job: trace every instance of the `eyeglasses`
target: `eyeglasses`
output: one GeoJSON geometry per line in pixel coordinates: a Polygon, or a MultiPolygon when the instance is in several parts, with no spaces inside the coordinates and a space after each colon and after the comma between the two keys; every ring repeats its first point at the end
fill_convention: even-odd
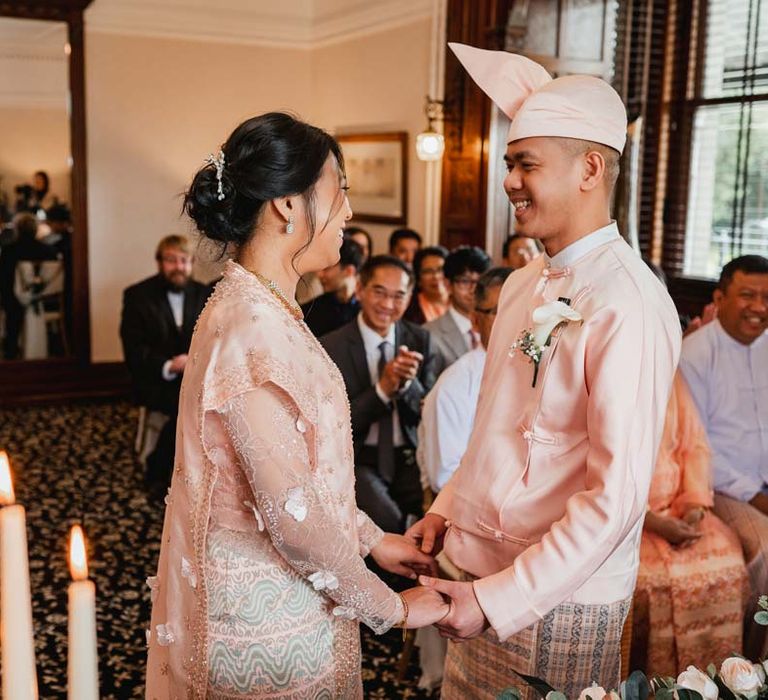
{"type": "Polygon", "coordinates": [[[398,306],[404,304],[407,298],[408,294],[404,292],[391,293],[381,287],[376,286],[370,289],[371,296],[378,302],[381,302],[390,299],[398,306]]]}
{"type": "Polygon", "coordinates": [[[475,308],[475,312],[484,315],[496,315],[498,310],[498,306],[493,306],[495,307],[483,309],[478,307],[475,308]]]}
{"type": "Polygon", "coordinates": [[[471,287],[473,288],[477,286],[478,279],[469,277],[458,277],[453,279],[451,283],[455,286],[459,286],[468,288],[471,287]]]}

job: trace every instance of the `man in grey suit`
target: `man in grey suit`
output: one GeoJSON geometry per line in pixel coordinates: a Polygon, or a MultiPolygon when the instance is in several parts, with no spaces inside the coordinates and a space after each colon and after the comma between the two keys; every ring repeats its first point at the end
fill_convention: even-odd
{"type": "Polygon", "coordinates": [[[450,306],[445,314],[423,326],[430,334],[435,350],[435,372],[436,376],[466,353],[479,346],[479,336],[473,326],[472,316],[475,305],[474,293],[479,279],[491,266],[491,259],[481,248],[468,246],[460,246],[450,253],[446,258],[443,270],[450,295],[450,306]]]}
{"type": "Polygon", "coordinates": [[[428,332],[401,319],[409,301],[413,283],[412,274],[406,264],[394,257],[381,255],[369,259],[361,270],[357,293],[361,311],[357,318],[321,339],[321,343],[341,371],[350,402],[355,459],[357,504],[383,529],[389,532],[404,532],[408,514],[421,514],[422,493],[415,453],[422,400],[434,383],[433,360],[428,332]]]}

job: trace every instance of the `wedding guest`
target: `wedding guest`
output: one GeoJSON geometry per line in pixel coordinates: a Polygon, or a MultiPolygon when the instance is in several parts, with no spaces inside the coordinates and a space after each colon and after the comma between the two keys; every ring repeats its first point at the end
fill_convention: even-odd
{"type": "Polygon", "coordinates": [[[433,358],[429,336],[425,330],[401,320],[411,292],[412,280],[409,268],[399,259],[389,256],[373,256],[361,270],[357,295],[361,308],[358,318],[320,340],[341,372],[350,402],[355,460],[355,486],[358,505],[386,532],[404,532],[408,514],[419,516],[422,511],[422,492],[415,455],[422,400],[434,383],[433,358]]]}
{"type": "Polygon", "coordinates": [[[422,246],[422,238],[416,231],[406,228],[394,230],[390,236],[389,241],[389,255],[400,259],[412,269],[415,258],[422,246]]]}
{"type": "Polygon", "coordinates": [[[404,317],[409,322],[420,325],[438,318],[448,311],[449,303],[449,298],[444,275],[444,266],[448,251],[443,246],[431,246],[419,250],[414,259],[413,267],[415,279],[415,289],[404,317]]]}
{"type": "Polygon", "coordinates": [[[742,635],[745,606],[749,593],[749,583],[741,546],[736,534],[711,512],[713,501],[711,455],[704,429],[684,379],[678,373],[668,407],[663,435],[650,488],[649,501],[640,548],[640,563],[633,605],[632,669],[643,669],[650,676],[676,677],[690,665],[701,668],[742,651],[742,635]]]}
{"type": "Polygon", "coordinates": [[[270,113],[244,121],[195,176],[185,198],[185,208],[202,235],[235,252],[195,328],[182,387],[175,470],[166,513],[157,575],[148,581],[153,592],[146,694],[147,698],[338,698],[362,700],[359,620],[381,634],[395,625],[415,627],[433,623],[448,610],[441,598],[417,587],[398,595],[367,569],[363,557],[370,553],[381,568],[407,576],[434,565],[403,537],[383,533],[356,506],[353,490],[352,436],[341,376],[305,325],[294,292],[301,274],[326,268],[338,259],[343,224],[351,218],[340,147],[330,135],[286,114],[270,113]]]}
{"type": "Polygon", "coordinates": [[[174,457],[179,394],[188,359],[188,353],[195,323],[211,292],[210,287],[191,278],[194,259],[188,239],[184,236],[168,235],[159,242],[155,254],[158,273],[127,288],[124,292],[120,333],[125,360],[133,381],[135,401],[150,411],[158,411],[169,418],[160,432],[154,450],[148,455],[146,463],[146,479],[151,495],[156,498],[163,498],[170,483],[174,457]]]}
{"type": "Polygon", "coordinates": [[[363,259],[361,264],[364,264],[372,254],[373,250],[373,245],[371,237],[368,231],[358,226],[347,226],[345,229],[345,236],[357,243],[361,247],[363,254],[363,259]]]}
{"type": "Polygon", "coordinates": [[[490,342],[472,436],[460,466],[439,493],[427,516],[408,533],[432,554],[444,543],[445,555],[462,573],[459,582],[422,578],[423,583],[451,598],[451,612],[437,625],[447,636],[466,642],[449,645],[442,691],[443,699],[494,698],[511,685],[521,685],[514,671],[539,677],[571,699],[593,684],[617,689],[620,679],[620,642],[635,583],[641,535],[651,478],[679,353],[681,333],[675,308],[666,290],[621,236],[609,212],[628,120],[621,99],[609,84],[593,76],[573,75],[552,79],[540,65],[520,55],[451,44],[451,48],[476,82],[510,118],[504,187],[514,208],[516,230],[541,239],[547,253],[510,275],[499,299],[497,319],[490,342]]]}
{"type": "Polygon", "coordinates": [[[475,289],[480,277],[491,265],[490,257],[479,247],[460,246],[446,256],[443,271],[450,301],[447,312],[424,325],[425,330],[429,330],[435,351],[435,373],[438,377],[444,370],[466,353],[475,348],[481,343],[473,322],[473,314],[475,303],[475,289]]]}
{"type": "Polygon", "coordinates": [[[745,620],[744,654],[750,658],[761,659],[768,653],[766,628],[753,622],[759,596],[768,592],[768,332],[768,258],[756,255],[745,255],[732,260],[723,267],[713,299],[717,310],[716,318],[689,335],[684,340],[680,367],[689,387],[711,445],[715,492],[714,511],[740,537],[751,582],[752,596],[745,620]]]}
{"type": "Polygon", "coordinates": [[[314,335],[318,338],[344,325],[355,318],[359,310],[359,304],[355,295],[359,270],[362,264],[363,252],[359,245],[351,239],[345,238],[340,249],[340,257],[339,262],[317,273],[325,292],[314,300],[302,306],[306,323],[314,335]]]}
{"type": "Polygon", "coordinates": [[[522,268],[541,254],[542,250],[541,244],[534,238],[519,234],[515,234],[508,237],[503,245],[502,254],[504,260],[504,264],[512,268],[513,270],[522,268]]]}

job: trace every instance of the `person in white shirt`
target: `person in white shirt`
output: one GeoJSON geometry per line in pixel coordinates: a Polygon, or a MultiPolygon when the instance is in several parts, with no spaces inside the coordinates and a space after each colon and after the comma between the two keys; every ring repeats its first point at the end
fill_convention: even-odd
{"type": "Polygon", "coordinates": [[[768,592],[768,332],[768,258],[747,254],[724,265],[714,297],[717,314],[716,319],[687,336],[683,342],[680,368],[687,382],[711,443],[715,494],[715,513],[737,532],[742,543],[753,593],[750,608],[746,616],[744,653],[749,658],[763,658],[768,650],[766,629],[752,622],[758,598],[768,592]]]}
{"type": "Polygon", "coordinates": [[[473,327],[472,316],[475,304],[475,288],[481,275],[491,267],[491,259],[481,248],[470,246],[460,246],[450,253],[445,260],[443,271],[450,296],[450,304],[446,313],[434,320],[424,324],[424,328],[430,332],[435,350],[435,372],[438,376],[463,355],[478,347],[480,343],[478,334],[473,327]]]}
{"type": "Polygon", "coordinates": [[[475,307],[473,313],[473,326],[478,335],[479,341],[477,347],[462,356],[443,373],[425,400],[419,432],[419,444],[416,457],[421,471],[423,485],[436,493],[440,490],[458,466],[466,448],[472,430],[480,385],[485,364],[486,349],[496,315],[498,297],[504,282],[513,270],[507,267],[497,267],[489,270],[478,280],[474,291],[475,307]]]}

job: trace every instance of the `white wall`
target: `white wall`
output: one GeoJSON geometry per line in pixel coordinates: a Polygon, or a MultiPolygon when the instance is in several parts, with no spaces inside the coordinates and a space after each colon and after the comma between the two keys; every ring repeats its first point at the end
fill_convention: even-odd
{"type": "MultiPolygon", "coordinates": [[[[118,331],[122,289],[154,272],[153,252],[158,239],[171,232],[189,232],[188,223],[179,216],[181,193],[205,156],[217,147],[242,119],[270,110],[289,110],[331,131],[407,130],[409,134],[409,224],[418,230],[423,224],[425,166],[415,158],[414,137],[424,127],[423,106],[429,78],[430,21],[422,19],[403,26],[313,50],[293,49],[117,35],[88,31],[86,37],[86,91],[88,128],[89,242],[92,354],[94,362],[122,359],[118,331]]],[[[392,228],[370,226],[378,253],[392,228]]]]}

